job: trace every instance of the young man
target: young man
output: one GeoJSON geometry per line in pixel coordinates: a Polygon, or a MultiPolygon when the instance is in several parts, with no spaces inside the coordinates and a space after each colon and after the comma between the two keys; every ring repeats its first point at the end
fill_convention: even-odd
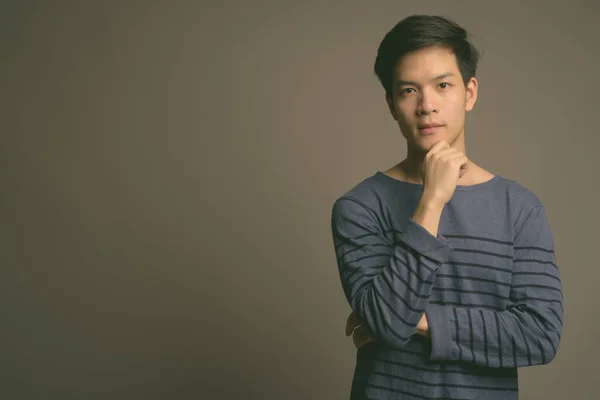
{"type": "Polygon", "coordinates": [[[491,173],[466,158],[465,151],[465,114],[473,108],[477,98],[478,83],[475,77],[478,54],[463,28],[448,19],[436,16],[413,15],[399,22],[384,38],[380,45],[374,69],[384,89],[389,110],[407,141],[407,158],[385,172],[377,171],[337,199],[332,208],[331,225],[342,287],[353,312],[348,319],[346,335],[352,334],[358,351],[350,399],[518,399],[518,368],[549,363],[556,356],[562,332],[563,301],[560,277],[555,257],[553,238],[543,204],[536,195],[516,182],[491,173]]]}

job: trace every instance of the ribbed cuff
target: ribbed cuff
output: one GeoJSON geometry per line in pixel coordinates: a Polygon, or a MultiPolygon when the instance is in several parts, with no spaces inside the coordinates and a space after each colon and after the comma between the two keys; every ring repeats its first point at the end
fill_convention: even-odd
{"type": "Polygon", "coordinates": [[[452,334],[449,320],[446,311],[446,307],[437,305],[433,305],[429,304],[425,312],[428,323],[431,340],[431,352],[430,359],[433,361],[446,361],[454,359],[453,352],[452,334]]]}
{"type": "Polygon", "coordinates": [[[437,237],[432,235],[430,232],[410,218],[402,235],[402,240],[410,247],[420,254],[429,258],[440,264],[444,263],[448,258],[452,250],[450,243],[439,233],[437,237]]]}

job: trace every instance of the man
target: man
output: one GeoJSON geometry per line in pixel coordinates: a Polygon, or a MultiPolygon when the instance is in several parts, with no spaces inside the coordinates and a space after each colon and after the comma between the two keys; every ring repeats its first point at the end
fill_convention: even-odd
{"type": "Polygon", "coordinates": [[[413,15],[399,22],[384,38],[379,47],[374,69],[384,89],[389,110],[407,141],[407,158],[384,172],[378,171],[338,198],[332,208],[331,224],[341,283],[353,313],[348,317],[346,335],[352,334],[358,351],[350,399],[518,399],[518,368],[549,363],[556,356],[562,332],[563,300],[560,276],[555,257],[553,238],[543,205],[537,196],[516,182],[491,173],[465,157],[465,112],[472,110],[477,99],[478,82],[475,77],[478,54],[463,28],[448,19],[436,16],[413,15]]]}

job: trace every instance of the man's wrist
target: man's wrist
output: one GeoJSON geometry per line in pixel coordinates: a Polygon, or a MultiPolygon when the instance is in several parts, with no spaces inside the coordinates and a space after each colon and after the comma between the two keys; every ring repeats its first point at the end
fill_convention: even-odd
{"type": "Polygon", "coordinates": [[[438,235],[439,223],[444,206],[436,202],[422,198],[417,207],[412,217],[413,221],[425,228],[431,235],[436,236],[438,235]]]}

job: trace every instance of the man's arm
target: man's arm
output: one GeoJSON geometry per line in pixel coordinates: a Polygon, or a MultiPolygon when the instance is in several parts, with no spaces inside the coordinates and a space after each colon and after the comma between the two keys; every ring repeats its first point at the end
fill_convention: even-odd
{"type": "MultiPolygon", "coordinates": [[[[374,341],[374,340],[369,331],[353,312],[347,317],[346,328],[346,336],[352,335],[353,342],[356,348],[359,349],[369,343],[374,341]]],[[[430,339],[430,333],[425,313],[423,314],[416,327],[415,333],[430,339]]]]}
{"type": "Polygon", "coordinates": [[[501,311],[479,308],[446,306],[430,304],[426,310],[426,317],[432,342],[431,360],[440,361],[461,361],[487,367],[517,367],[546,364],[556,356],[562,332],[563,302],[561,282],[554,251],[554,242],[543,206],[537,206],[531,212],[515,240],[514,266],[512,276],[509,307],[501,311]]]}
{"type": "Polygon", "coordinates": [[[409,221],[403,232],[396,233],[396,243],[389,240],[381,229],[374,212],[357,200],[344,196],[333,205],[331,225],[340,277],[345,296],[355,314],[359,318],[375,340],[391,347],[402,348],[413,335],[427,305],[438,267],[446,261],[452,249],[449,244],[441,235],[437,235],[437,226],[441,212],[427,206],[426,199],[423,199],[413,217],[409,221]],[[423,226],[423,224],[434,231],[435,235],[423,226]]]}

